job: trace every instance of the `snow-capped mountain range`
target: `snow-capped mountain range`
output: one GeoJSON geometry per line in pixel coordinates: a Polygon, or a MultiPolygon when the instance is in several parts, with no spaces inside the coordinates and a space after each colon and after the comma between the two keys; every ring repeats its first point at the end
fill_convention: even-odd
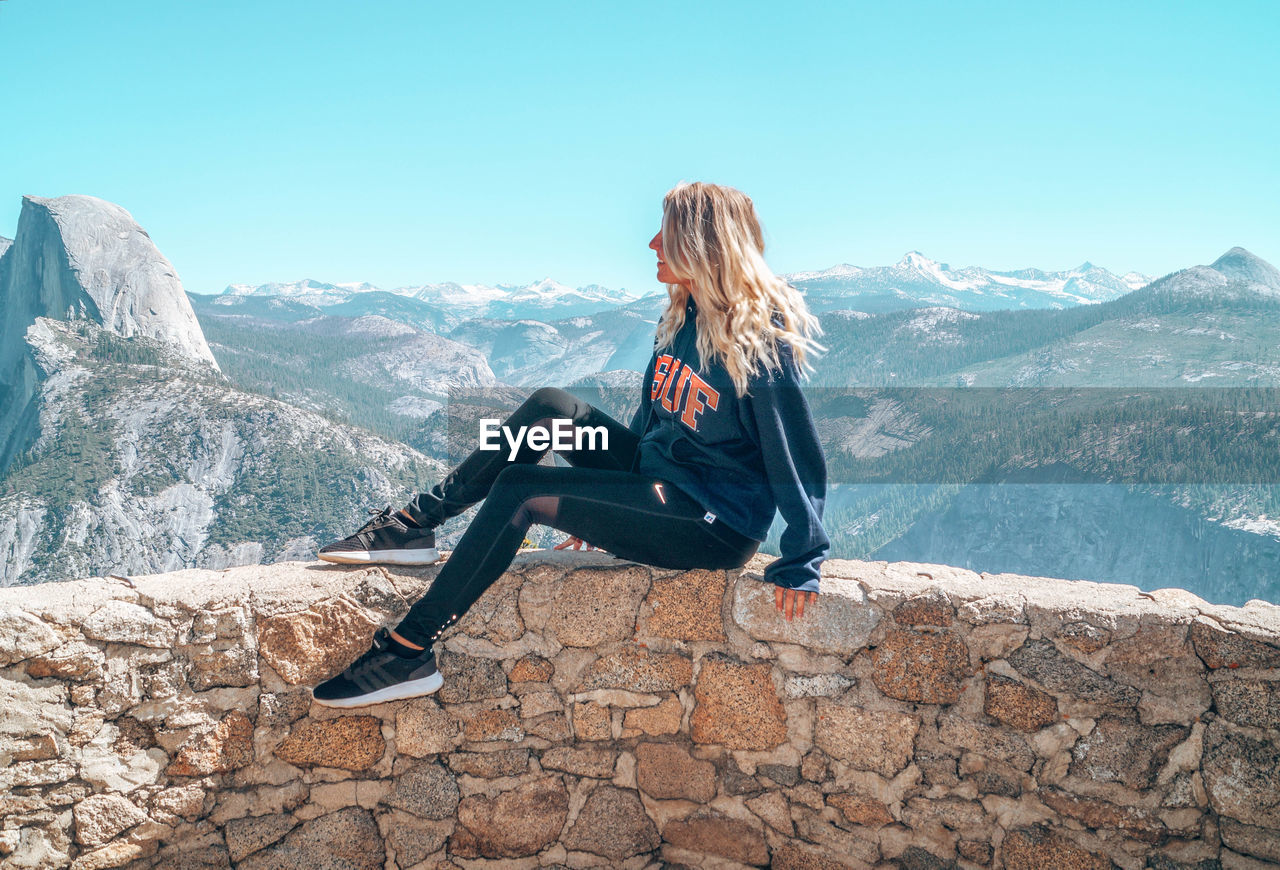
{"type": "Polygon", "coordinates": [[[1059,308],[1109,301],[1148,284],[1151,278],[1133,271],[1120,276],[1087,262],[1067,271],[1048,272],[1033,268],[1001,272],[976,266],[955,268],[912,250],[891,266],[861,267],[844,263],[826,270],[795,272],[786,276],[790,282],[814,297],[837,298],[855,303],[851,307],[876,311],[923,305],[943,305],[970,310],[987,310],[1017,308],[1059,308]]]}
{"type": "Polygon", "coordinates": [[[575,288],[546,278],[527,285],[503,285],[463,284],[448,282],[402,287],[385,290],[367,282],[331,284],[309,279],[288,283],[271,283],[260,285],[232,284],[223,291],[223,296],[285,298],[320,306],[346,302],[360,293],[383,292],[436,305],[465,308],[471,316],[503,316],[513,309],[532,310],[574,308],[608,308],[626,304],[638,298],[624,290],[614,290],[597,285],[575,288]]]}
{"type": "MultiPolygon", "coordinates": [[[[1006,308],[1059,308],[1108,301],[1147,284],[1151,278],[1132,271],[1121,276],[1087,262],[1068,271],[1049,272],[1032,268],[1013,271],[997,271],[975,266],[955,268],[912,250],[893,266],[864,267],[842,264],[825,270],[794,272],[783,276],[808,294],[815,310],[850,307],[870,311],[941,305],[976,311],[1006,308]]],[[[381,292],[455,310],[468,317],[508,318],[535,317],[552,312],[558,317],[590,313],[627,304],[641,298],[624,290],[613,290],[596,284],[574,288],[546,278],[528,285],[437,283],[384,290],[366,282],[333,284],[307,279],[290,283],[232,284],[221,295],[225,297],[265,297],[291,300],[321,307],[345,303],[364,293],[381,292]]],[[[659,289],[647,295],[662,295],[659,289]]]]}

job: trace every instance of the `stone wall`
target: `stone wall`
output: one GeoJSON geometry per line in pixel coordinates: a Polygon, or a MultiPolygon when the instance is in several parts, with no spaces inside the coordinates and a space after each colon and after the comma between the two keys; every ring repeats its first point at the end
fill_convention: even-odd
{"type": "Polygon", "coordinates": [[[745,571],[665,572],[591,553],[527,553],[445,636],[438,653],[445,686],[430,697],[344,712],[311,705],[306,687],[338,670],[365,648],[375,626],[396,619],[436,572],[291,564],[0,590],[0,851],[5,867],[274,868],[622,867],[1191,868],[1275,866],[1280,854],[1280,608],[1256,601],[1243,608],[1212,606],[1186,592],[970,572],[914,563],[827,562],[819,603],[791,623],[777,615],[759,556],[745,571]]]}

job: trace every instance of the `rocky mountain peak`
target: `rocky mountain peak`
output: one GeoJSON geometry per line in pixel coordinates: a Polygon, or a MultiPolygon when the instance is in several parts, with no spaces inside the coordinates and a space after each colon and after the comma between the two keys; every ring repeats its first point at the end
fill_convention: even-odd
{"type": "Polygon", "coordinates": [[[72,195],[54,198],[24,196],[17,235],[7,256],[0,292],[6,304],[6,320],[16,312],[26,314],[15,327],[24,331],[37,315],[61,319],[85,317],[122,336],[142,335],[169,343],[180,353],[218,368],[176,272],[145,231],[123,207],[92,196],[72,195]]]}
{"type": "Polygon", "coordinates": [[[900,268],[913,268],[926,271],[942,265],[924,255],[918,251],[915,250],[905,253],[896,265],[900,268]]]}
{"type": "Polygon", "coordinates": [[[1171,273],[1150,284],[1155,290],[1224,301],[1246,300],[1257,297],[1266,299],[1280,297],[1280,270],[1242,247],[1233,247],[1210,265],[1197,265],[1171,273]]]}
{"type": "Polygon", "coordinates": [[[1242,247],[1237,246],[1232,248],[1211,264],[1211,268],[1231,279],[1257,284],[1276,290],[1280,290],[1280,270],[1271,264],[1242,247]]]}

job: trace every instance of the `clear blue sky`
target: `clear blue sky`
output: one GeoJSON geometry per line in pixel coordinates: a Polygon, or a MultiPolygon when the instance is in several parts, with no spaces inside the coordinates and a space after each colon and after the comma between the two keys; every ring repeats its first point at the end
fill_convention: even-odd
{"type": "Polygon", "coordinates": [[[232,282],[368,280],[385,287],[436,281],[525,283],[548,275],[566,283],[658,290],[646,242],[657,228],[662,193],[680,179],[717,181],[746,190],[762,214],[777,271],[891,263],[911,248],[956,266],[1069,268],[1087,259],[1114,270],[1159,274],[1212,259],[1237,243],[1280,265],[1280,5],[1274,2],[1126,3],[661,3],[625,4],[368,2],[108,2],[84,0],[0,0],[0,235],[13,236],[22,194],[86,193],[119,202],[149,231],[192,292],[215,292],[232,282]]]}

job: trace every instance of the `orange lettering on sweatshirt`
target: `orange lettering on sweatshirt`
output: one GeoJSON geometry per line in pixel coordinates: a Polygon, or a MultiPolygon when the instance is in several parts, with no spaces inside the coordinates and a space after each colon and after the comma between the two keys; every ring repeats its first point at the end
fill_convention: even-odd
{"type": "MultiPolygon", "coordinates": [[[[685,400],[681,417],[682,423],[697,431],[697,417],[707,406],[714,411],[718,406],[719,393],[696,374],[691,374],[693,386],[689,391],[685,400]]],[[[686,366],[686,372],[690,371],[686,366]]]]}
{"type": "Polygon", "coordinates": [[[671,355],[665,354],[657,358],[654,369],[650,392],[650,400],[653,401],[663,390],[673,359],[671,355]]]}
{"type": "Polygon", "coordinates": [[[692,367],[666,353],[656,358],[650,392],[651,401],[659,398],[663,408],[680,418],[681,422],[696,431],[698,427],[698,415],[708,408],[714,410],[718,408],[719,393],[693,371],[692,367]]]}

